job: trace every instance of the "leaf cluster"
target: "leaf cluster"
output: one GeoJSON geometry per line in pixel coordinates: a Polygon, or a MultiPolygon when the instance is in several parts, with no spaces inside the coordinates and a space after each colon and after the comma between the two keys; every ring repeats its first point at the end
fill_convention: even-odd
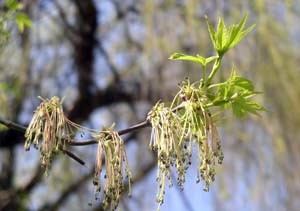
{"type": "Polygon", "coordinates": [[[250,113],[258,115],[258,111],[266,111],[263,107],[250,99],[260,93],[255,91],[253,83],[249,80],[243,77],[237,75],[235,70],[233,67],[231,74],[228,79],[224,82],[219,84],[214,84],[207,88],[211,89],[214,87],[218,87],[216,92],[212,95],[210,95],[211,100],[213,106],[219,106],[223,108],[232,108],[233,114],[237,117],[245,117],[250,113]]]}
{"type": "Polygon", "coordinates": [[[260,94],[254,88],[253,82],[241,76],[238,76],[234,67],[229,77],[226,81],[219,83],[211,84],[216,74],[220,69],[222,60],[225,53],[230,49],[237,45],[248,33],[254,29],[255,24],[244,30],[247,18],[247,14],[245,14],[241,21],[226,28],[223,18],[220,17],[216,29],[212,25],[206,16],[206,20],[210,37],[215,50],[217,54],[216,56],[204,57],[197,54],[196,56],[187,55],[182,53],[175,53],[168,58],[172,60],[181,60],[190,61],[201,65],[202,69],[202,79],[199,80],[200,85],[199,86],[205,94],[209,100],[205,106],[206,107],[210,107],[215,106],[220,107],[222,111],[227,108],[232,108],[233,114],[237,117],[245,117],[248,113],[256,114],[260,111],[266,110],[256,102],[251,100],[255,95],[260,94]],[[208,77],[206,77],[207,73],[207,64],[214,61],[214,64],[210,72],[208,77]]]}
{"type": "Polygon", "coordinates": [[[254,29],[255,25],[255,24],[244,30],[246,21],[248,16],[246,13],[243,18],[238,24],[235,24],[231,25],[227,30],[227,28],[224,22],[223,18],[220,17],[218,23],[216,31],[206,16],[206,19],[211,40],[213,44],[215,49],[218,53],[219,56],[223,56],[228,50],[236,46],[248,33],[254,29]]]}

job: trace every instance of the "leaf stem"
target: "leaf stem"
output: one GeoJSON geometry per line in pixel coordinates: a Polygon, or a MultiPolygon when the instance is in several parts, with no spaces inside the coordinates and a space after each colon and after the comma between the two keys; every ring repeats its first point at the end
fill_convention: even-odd
{"type": "Polygon", "coordinates": [[[213,84],[208,86],[207,89],[209,89],[220,86],[226,84],[226,82],[222,82],[222,83],[213,84]]]}
{"type": "Polygon", "coordinates": [[[222,59],[222,57],[220,54],[219,56],[215,62],[213,66],[213,68],[209,76],[208,77],[207,82],[206,80],[206,85],[210,85],[209,84],[217,72],[220,68],[222,59]]]}
{"type": "Polygon", "coordinates": [[[206,80],[206,76],[207,78],[206,73],[206,65],[203,65],[202,68],[202,76],[205,83],[206,80]]]}

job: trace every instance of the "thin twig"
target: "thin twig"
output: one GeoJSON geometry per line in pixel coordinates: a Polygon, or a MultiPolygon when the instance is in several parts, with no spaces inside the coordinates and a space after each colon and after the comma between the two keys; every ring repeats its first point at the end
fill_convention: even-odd
{"type": "MultiPolygon", "coordinates": [[[[137,130],[143,128],[151,126],[150,122],[147,119],[143,121],[132,126],[131,126],[128,128],[117,131],[118,134],[121,135],[127,134],[137,130]]],[[[0,117],[0,123],[8,127],[9,128],[20,131],[25,133],[26,129],[27,128],[23,126],[8,120],[6,120],[0,117]]],[[[68,143],[68,145],[75,146],[83,146],[87,145],[98,144],[98,141],[97,141],[93,139],[92,140],[84,141],[76,141],[68,143]]],[[[184,106],[182,105],[180,105],[172,109],[173,112],[175,112],[183,108],[184,106]]]]}
{"type": "MultiPolygon", "coordinates": [[[[130,127],[122,130],[117,131],[118,134],[121,135],[127,134],[137,130],[143,128],[150,126],[150,122],[148,120],[144,120],[146,121],[141,122],[130,127]]],[[[98,141],[94,140],[91,140],[87,141],[76,141],[69,143],[69,145],[74,146],[82,146],[87,145],[98,144],[98,141]]]]}
{"type": "Polygon", "coordinates": [[[1,116],[0,119],[0,123],[11,129],[12,129],[16,130],[20,132],[24,132],[25,134],[26,128],[26,127],[19,124],[13,122],[9,120],[3,119],[1,116]]]}
{"type": "MultiPolygon", "coordinates": [[[[19,124],[13,122],[9,120],[3,119],[1,116],[0,118],[0,123],[11,129],[19,131],[25,133],[27,128],[26,127],[19,124]]],[[[128,128],[118,131],[117,131],[119,135],[123,135],[134,131],[142,128],[150,126],[150,122],[147,120],[144,121],[139,123],[128,128]]],[[[68,156],[82,165],[86,165],[84,164],[86,163],[73,153],[67,150],[60,148],[61,151],[68,156]]],[[[95,140],[90,140],[88,141],[75,142],[68,143],[69,145],[74,146],[82,146],[87,145],[96,144],[99,142],[95,140]]]]}
{"type": "MultiPolygon", "coordinates": [[[[150,126],[150,122],[148,120],[144,120],[146,121],[141,122],[130,127],[122,130],[117,131],[118,134],[121,135],[127,134],[136,130],[150,126]]],[[[0,118],[0,123],[11,129],[12,129],[25,133],[27,128],[26,127],[8,120],[6,120],[1,117],[0,118]]],[[[95,140],[90,140],[88,141],[80,142],[76,141],[69,143],[68,144],[72,146],[79,146],[95,144],[99,143],[95,140]]]]}
{"type": "Polygon", "coordinates": [[[60,152],[61,151],[66,154],[71,158],[76,161],[82,165],[85,165],[85,162],[78,157],[73,153],[70,151],[60,148],[60,152]]]}

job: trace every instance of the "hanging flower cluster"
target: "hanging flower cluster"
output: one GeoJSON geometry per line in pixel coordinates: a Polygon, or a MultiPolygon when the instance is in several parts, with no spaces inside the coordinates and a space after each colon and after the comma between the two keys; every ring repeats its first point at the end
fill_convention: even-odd
{"type": "Polygon", "coordinates": [[[208,192],[210,183],[215,180],[215,170],[216,160],[221,165],[223,158],[223,153],[221,149],[221,144],[217,129],[213,120],[211,113],[208,108],[209,101],[207,91],[203,85],[202,81],[191,84],[188,78],[179,85],[180,90],[174,99],[173,106],[178,104],[184,107],[179,112],[180,117],[183,128],[183,132],[182,137],[188,140],[194,140],[198,147],[198,157],[200,164],[197,181],[200,181],[200,176],[205,184],[203,189],[208,192]]]}
{"type": "Polygon", "coordinates": [[[185,179],[185,171],[189,162],[191,154],[191,148],[187,149],[185,143],[177,141],[180,139],[182,128],[179,121],[178,116],[162,103],[158,102],[152,109],[148,114],[147,119],[151,122],[152,130],[150,144],[150,149],[157,151],[158,159],[158,167],[157,180],[159,184],[159,190],[157,196],[157,202],[162,205],[164,196],[166,179],[168,179],[171,187],[173,185],[171,173],[171,167],[175,165],[177,169],[178,175],[178,184],[181,188],[185,179]]]}
{"type": "Polygon", "coordinates": [[[107,209],[112,210],[116,209],[118,205],[121,195],[125,188],[123,183],[123,179],[124,171],[128,182],[129,196],[131,193],[131,182],[132,178],[131,173],[129,168],[126,154],[125,149],[124,142],[116,131],[114,131],[112,126],[111,128],[104,128],[100,133],[92,135],[98,142],[98,147],[96,161],[95,173],[93,183],[96,187],[96,194],[95,198],[98,199],[98,196],[101,191],[102,187],[100,179],[102,170],[103,158],[105,165],[105,174],[104,176],[105,180],[102,203],[105,210],[107,209]]]}
{"type": "Polygon", "coordinates": [[[25,144],[25,148],[28,152],[32,143],[36,149],[40,148],[41,154],[41,162],[47,174],[54,153],[61,149],[65,149],[67,145],[74,141],[75,130],[80,131],[87,131],[94,139],[98,141],[98,146],[94,178],[93,182],[96,187],[96,200],[101,190],[101,182],[100,182],[103,160],[104,157],[105,163],[105,181],[103,195],[103,207],[107,208],[111,210],[115,209],[118,205],[120,197],[125,188],[123,182],[123,175],[125,173],[129,186],[129,194],[131,191],[131,183],[132,177],[129,168],[125,149],[124,142],[116,131],[113,130],[113,126],[108,128],[103,128],[103,130],[98,133],[97,131],[81,126],[70,121],[64,114],[62,107],[62,103],[57,96],[47,99],[40,98],[42,101],[35,111],[32,119],[25,133],[26,140],[25,144]]]}
{"type": "Polygon", "coordinates": [[[41,164],[46,168],[46,173],[51,163],[52,157],[54,152],[59,151],[60,147],[65,148],[67,142],[71,142],[73,139],[73,133],[72,126],[73,126],[70,122],[65,116],[63,112],[62,105],[58,97],[55,96],[50,99],[44,99],[40,97],[42,101],[35,111],[32,119],[25,133],[25,137],[26,139],[25,144],[25,148],[28,152],[32,143],[37,150],[41,139],[42,141],[40,148],[41,154],[41,164]]]}
{"type": "Polygon", "coordinates": [[[170,107],[164,105],[164,103],[158,102],[148,114],[147,119],[151,122],[152,130],[150,144],[150,149],[157,151],[158,163],[158,169],[157,180],[159,184],[159,188],[157,196],[157,202],[162,205],[164,196],[166,179],[168,179],[172,187],[171,167],[174,166],[176,168],[178,176],[177,181],[178,186],[182,189],[185,181],[185,175],[188,168],[191,164],[192,149],[193,143],[197,145],[199,149],[198,157],[200,165],[199,168],[199,175],[198,182],[201,177],[205,184],[203,189],[207,191],[210,183],[214,181],[216,160],[221,163],[223,159],[223,154],[220,141],[214,121],[206,105],[208,100],[201,87],[201,83],[190,84],[188,79],[178,86],[181,88],[170,107]],[[197,89],[196,85],[199,85],[197,89]]]}

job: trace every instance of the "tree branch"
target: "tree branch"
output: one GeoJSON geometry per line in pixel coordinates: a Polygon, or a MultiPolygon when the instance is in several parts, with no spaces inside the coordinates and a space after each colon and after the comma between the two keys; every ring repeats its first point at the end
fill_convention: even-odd
{"type": "MultiPolygon", "coordinates": [[[[117,131],[118,134],[121,135],[127,134],[137,130],[143,128],[150,126],[150,122],[148,120],[144,120],[146,121],[141,122],[130,127],[122,130],[117,131]]],[[[0,118],[0,124],[2,124],[11,129],[16,130],[20,132],[24,135],[25,132],[27,128],[21,125],[8,120],[6,120],[1,117],[0,118]]],[[[80,146],[96,144],[99,142],[97,141],[93,139],[94,140],[84,141],[79,142],[75,141],[70,143],[67,143],[71,146],[80,146]]],[[[72,153],[66,150],[62,149],[60,149],[61,151],[65,153],[69,156],[82,164],[81,162],[85,163],[84,162],[80,160],[80,161],[76,159],[80,159],[72,153]]],[[[0,146],[1,148],[1,144],[0,146]]]]}
{"type": "Polygon", "coordinates": [[[18,131],[21,132],[25,133],[26,129],[26,127],[19,124],[13,122],[9,120],[3,119],[1,116],[0,118],[0,123],[6,126],[7,127],[18,131]]]}
{"type": "Polygon", "coordinates": [[[82,160],[76,155],[70,151],[66,150],[67,149],[60,148],[60,152],[61,151],[68,156],[79,163],[79,164],[84,165],[85,165],[85,162],[82,160]]]}
{"type": "MultiPolygon", "coordinates": [[[[147,119],[143,121],[127,128],[117,131],[117,133],[121,136],[143,128],[151,126],[150,122],[147,119]]],[[[26,127],[8,120],[2,119],[4,118],[0,117],[0,124],[2,124],[8,127],[9,128],[25,133],[26,129],[26,127]]],[[[92,140],[86,141],[76,141],[69,143],[68,144],[68,145],[73,146],[80,146],[96,144],[99,142],[93,139],[92,140]]],[[[173,112],[180,110],[183,108],[183,105],[180,105],[172,109],[173,112]]],[[[70,154],[71,153],[66,151],[66,150],[64,151],[66,154],[70,154]]],[[[74,156],[74,154],[69,157],[71,157],[76,160],[73,156],[74,156]]],[[[1,143],[0,146],[1,148],[1,143]]]]}
{"type": "MultiPolygon", "coordinates": [[[[21,133],[19,134],[24,136],[25,133],[27,128],[19,124],[13,122],[9,120],[6,120],[1,117],[0,118],[0,123],[6,126],[7,127],[17,131],[21,133]]],[[[68,156],[82,165],[86,164],[85,163],[85,162],[81,160],[81,159],[71,152],[67,150],[60,148],[60,149],[64,154],[68,155],[68,156]]],[[[0,143],[4,142],[5,144],[5,141],[0,140],[0,143]]],[[[1,147],[2,143],[0,146],[1,147]]]]}
{"type": "MultiPolygon", "coordinates": [[[[142,122],[141,122],[130,127],[122,130],[117,131],[118,134],[121,135],[127,134],[137,130],[143,128],[150,126],[150,122],[146,120],[142,122]]],[[[74,146],[82,146],[87,145],[98,144],[98,141],[94,140],[91,140],[87,141],[76,141],[69,143],[69,145],[74,146]]],[[[99,132],[101,132],[100,130],[99,132]]]]}

